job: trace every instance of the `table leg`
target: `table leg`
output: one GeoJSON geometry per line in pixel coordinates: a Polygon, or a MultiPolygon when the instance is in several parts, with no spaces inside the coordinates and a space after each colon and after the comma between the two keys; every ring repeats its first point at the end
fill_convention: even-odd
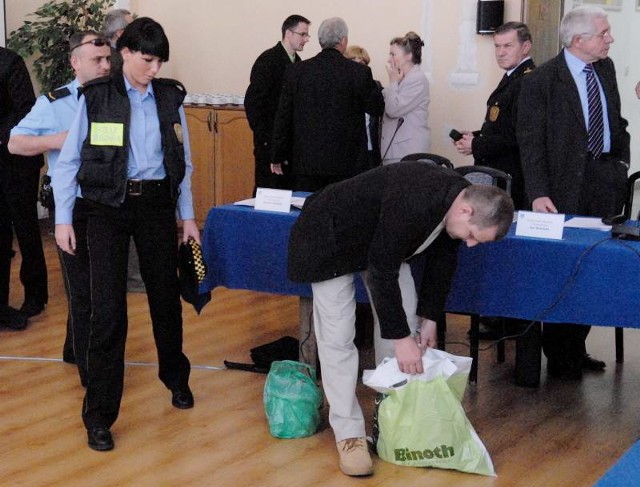
{"type": "Polygon", "coordinates": [[[300,347],[299,354],[299,361],[311,365],[317,373],[317,347],[316,338],[313,325],[313,299],[306,297],[300,297],[299,302],[300,325],[299,334],[300,347]]]}
{"type": "MultiPolygon", "coordinates": [[[[515,377],[516,385],[523,387],[538,387],[540,382],[541,362],[542,335],[541,322],[536,322],[531,325],[526,333],[516,338],[516,354],[515,377]]],[[[523,330],[530,324],[523,322],[523,330]]]]}

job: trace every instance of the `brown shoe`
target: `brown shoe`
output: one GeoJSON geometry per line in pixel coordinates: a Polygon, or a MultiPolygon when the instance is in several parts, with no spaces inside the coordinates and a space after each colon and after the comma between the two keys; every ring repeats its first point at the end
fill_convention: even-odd
{"type": "Polygon", "coordinates": [[[341,470],[345,475],[352,476],[367,476],[373,474],[373,464],[368,449],[366,440],[363,436],[359,438],[350,438],[337,442],[337,448],[339,453],[340,461],[339,465],[341,470]]]}

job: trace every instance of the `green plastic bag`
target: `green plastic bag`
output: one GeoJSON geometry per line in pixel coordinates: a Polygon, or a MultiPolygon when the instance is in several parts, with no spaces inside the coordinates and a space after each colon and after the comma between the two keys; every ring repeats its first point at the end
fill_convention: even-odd
{"type": "Polygon", "coordinates": [[[264,386],[264,404],[271,435],[277,438],[297,438],[309,436],[316,432],[320,423],[320,411],[323,401],[322,392],[314,380],[315,372],[309,365],[294,361],[273,361],[264,386]]]}
{"type": "Polygon", "coordinates": [[[374,443],[380,458],[392,463],[406,466],[443,468],[484,475],[495,476],[494,467],[487,451],[465,414],[461,404],[444,377],[439,376],[429,381],[413,380],[402,387],[380,395],[374,419],[374,443]]]}

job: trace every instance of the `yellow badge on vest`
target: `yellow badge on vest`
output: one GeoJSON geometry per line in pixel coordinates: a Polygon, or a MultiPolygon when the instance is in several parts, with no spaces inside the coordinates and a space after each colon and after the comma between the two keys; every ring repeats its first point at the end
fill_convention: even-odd
{"type": "Polygon", "coordinates": [[[174,131],[176,135],[177,139],[180,144],[183,144],[184,142],[183,130],[181,124],[179,123],[174,123],[174,131]]]}
{"type": "Polygon", "coordinates": [[[90,144],[100,146],[115,146],[122,147],[124,144],[124,124],[118,123],[102,123],[92,122],[90,130],[90,144]]]}

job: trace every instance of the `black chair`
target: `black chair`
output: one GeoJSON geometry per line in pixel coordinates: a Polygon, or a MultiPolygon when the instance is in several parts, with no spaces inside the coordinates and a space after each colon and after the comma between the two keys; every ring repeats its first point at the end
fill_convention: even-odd
{"type": "Polygon", "coordinates": [[[510,195],[511,193],[512,179],[511,175],[503,171],[491,167],[475,165],[474,165],[456,167],[454,170],[465,177],[469,181],[473,184],[483,184],[497,186],[503,189],[510,195]]]}
{"type": "Polygon", "coordinates": [[[452,162],[447,158],[439,155],[428,153],[415,153],[404,156],[400,161],[418,161],[425,162],[431,164],[445,167],[449,169],[454,169],[452,162]]]}
{"type": "MultiPolygon", "coordinates": [[[[632,219],[633,204],[636,187],[636,183],[640,180],[640,171],[632,173],[628,178],[627,197],[624,207],[623,212],[627,219],[632,219]]],[[[615,337],[616,359],[616,363],[624,363],[624,329],[621,327],[615,327],[615,337]]],[[[636,219],[640,219],[640,212],[636,217],[636,219]]]]}
{"type": "MultiPolygon", "coordinates": [[[[633,203],[634,199],[634,195],[636,188],[636,184],[640,178],[640,170],[628,176],[628,187],[627,198],[625,204],[623,213],[628,219],[632,219],[633,203]]],[[[640,213],[636,215],[636,219],[640,219],[640,213]]]]}

